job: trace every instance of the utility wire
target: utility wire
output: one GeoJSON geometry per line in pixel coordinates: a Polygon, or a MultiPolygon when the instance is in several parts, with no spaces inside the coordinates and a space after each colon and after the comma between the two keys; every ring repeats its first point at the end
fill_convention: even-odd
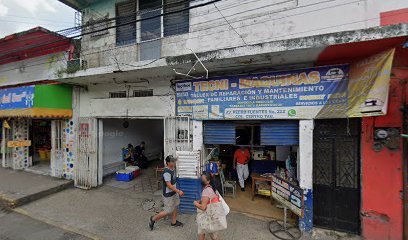
{"type": "MultiPolygon", "coordinates": [[[[340,27],[352,24],[359,23],[372,20],[376,20],[380,18],[381,17],[377,17],[373,18],[365,19],[359,21],[355,21],[347,23],[337,25],[327,26],[328,27],[314,29],[310,31],[296,32],[297,33],[288,34],[277,36],[274,38],[279,38],[284,36],[300,34],[301,33],[312,32],[320,30],[329,29],[335,27],[340,27]]],[[[103,50],[85,54],[83,55],[85,56],[103,52],[111,51],[113,49],[106,49],[108,50],[103,50]]],[[[47,64],[54,62],[64,61],[67,59],[64,58],[50,62],[47,62],[47,64]]],[[[25,67],[31,67],[40,65],[44,65],[46,63],[42,63],[38,64],[33,64],[25,67]]],[[[20,68],[14,68],[12,69],[4,70],[0,71],[0,72],[4,72],[18,69],[20,68]]],[[[162,56],[161,58],[152,60],[152,61],[147,64],[150,64],[159,60],[163,58],[162,56]]],[[[393,17],[393,16],[401,14],[402,13],[398,13],[387,16],[388,17],[393,17]]],[[[216,51],[222,49],[211,49],[211,51],[216,51]]],[[[139,67],[141,66],[130,65],[129,66],[139,67]]],[[[234,46],[237,47],[243,46],[241,45],[239,46],[234,46]]],[[[126,46],[121,46],[124,47],[128,47],[126,46]]],[[[145,65],[140,65],[143,66],[147,66],[145,65]]],[[[269,40],[272,38],[268,38],[269,40]]]]}

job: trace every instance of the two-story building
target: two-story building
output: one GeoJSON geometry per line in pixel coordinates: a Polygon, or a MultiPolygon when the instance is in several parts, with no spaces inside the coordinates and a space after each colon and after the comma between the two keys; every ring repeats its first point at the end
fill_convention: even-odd
{"type": "Polygon", "coordinates": [[[121,161],[119,150],[130,142],[146,141],[146,151],[153,155],[162,151],[166,155],[182,150],[206,152],[215,147],[221,150],[218,157],[227,168],[231,168],[233,153],[237,146],[250,147],[253,154],[252,170],[266,173],[285,168],[285,159],[292,153],[297,155],[296,177],[305,195],[298,227],[307,232],[315,226],[361,234],[368,239],[402,239],[407,216],[406,195],[407,178],[406,143],[398,136],[406,130],[406,101],[408,14],[408,6],[405,0],[386,1],[340,0],[328,1],[284,0],[261,0],[251,1],[229,0],[216,1],[204,0],[189,1],[163,0],[154,1],[136,0],[120,1],[60,0],[82,13],[81,55],[82,69],[62,76],[58,81],[75,85],[78,92],[79,139],[78,160],[78,174],[77,184],[91,186],[102,184],[104,175],[110,173],[112,166],[121,161]]]}
{"type": "Polygon", "coordinates": [[[73,115],[72,86],[53,81],[62,71],[67,69],[67,62],[73,56],[75,47],[74,40],[41,27],[37,27],[26,31],[13,34],[0,39],[0,118],[2,122],[1,135],[1,166],[24,170],[68,179],[72,179],[74,168],[74,144],[75,140],[73,115]]]}

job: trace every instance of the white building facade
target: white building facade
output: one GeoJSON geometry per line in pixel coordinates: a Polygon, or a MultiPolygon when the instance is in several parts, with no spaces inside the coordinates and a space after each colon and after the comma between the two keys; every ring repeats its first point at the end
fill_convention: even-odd
{"type": "MultiPolygon", "coordinates": [[[[215,1],[203,0],[181,2],[168,0],[148,1],[137,0],[119,1],[110,0],[102,1],[85,0],[81,1],[62,0],[62,2],[82,12],[83,35],[81,42],[81,57],[82,69],[55,79],[76,86],[78,106],[74,109],[79,117],[79,155],[83,154],[85,160],[94,159],[84,172],[91,174],[77,180],[78,185],[96,186],[103,183],[103,176],[120,168],[121,154],[120,149],[129,143],[136,144],[145,140],[147,154],[154,158],[159,158],[178,150],[203,151],[205,142],[205,124],[215,119],[184,118],[177,110],[177,82],[189,79],[218,79],[224,76],[250,75],[280,71],[292,71],[336,64],[346,64],[379,53],[399,44],[404,44],[408,31],[406,12],[408,5],[405,0],[383,1],[364,1],[340,0],[336,1],[310,0],[260,0],[254,1],[232,0],[215,1]],[[110,146],[115,153],[111,155],[103,150],[110,146]],[[347,52],[343,46],[350,46],[347,52]],[[150,129],[143,133],[142,128],[150,129]]],[[[298,174],[299,184],[305,194],[304,214],[300,221],[300,229],[310,231],[313,227],[313,148],[315,117],[302,117],[296,118],[298,131],[298,174]]],[[[84,160],[79,157],[79,168],[84,160]]],[[[245,119],[228,119],[238,121],[245,119]]],[[[359,223],[355,226],[360,229],[359,223]]]]}

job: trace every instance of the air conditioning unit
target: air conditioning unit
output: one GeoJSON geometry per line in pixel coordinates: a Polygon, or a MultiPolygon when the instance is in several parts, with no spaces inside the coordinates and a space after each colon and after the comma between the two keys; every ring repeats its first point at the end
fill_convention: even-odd
{"type": "Polygon", "coordinates": [[[77,71],[86,69],[87,67],[87,61],[80,58],[75,59],[69,60],[67,62],[67,73],[73,73],[77,71]]]}

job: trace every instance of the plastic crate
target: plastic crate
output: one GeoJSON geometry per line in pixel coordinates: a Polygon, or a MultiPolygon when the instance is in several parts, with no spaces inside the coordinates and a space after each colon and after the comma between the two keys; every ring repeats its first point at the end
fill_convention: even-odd
{"type": "Polygon", "coordinates": [[[202,187],[201,184],[201,180],[199,179],[177,178],[177,188],[183,191],[184,192],[184,196],[180,198],[179,212],[184,213],[191,214],[196,213],[196,208],[193,203],[196,200],[200,200],[201,198],[202,187]]]}
{"type": "Polygon", "coordinates": [[[120,170],[116,172],[116,180],[119,181],[128,182],[133,180],[133,171],[125,170],[120,170]]]}
{"type": "Polygon", "coordinates": [[[128,166],[127,165],[126,170],[132,171],[133,173],[133,178],[135,178],[139,176],[141,171],[139,167],[137,166],[128,166]]]}

